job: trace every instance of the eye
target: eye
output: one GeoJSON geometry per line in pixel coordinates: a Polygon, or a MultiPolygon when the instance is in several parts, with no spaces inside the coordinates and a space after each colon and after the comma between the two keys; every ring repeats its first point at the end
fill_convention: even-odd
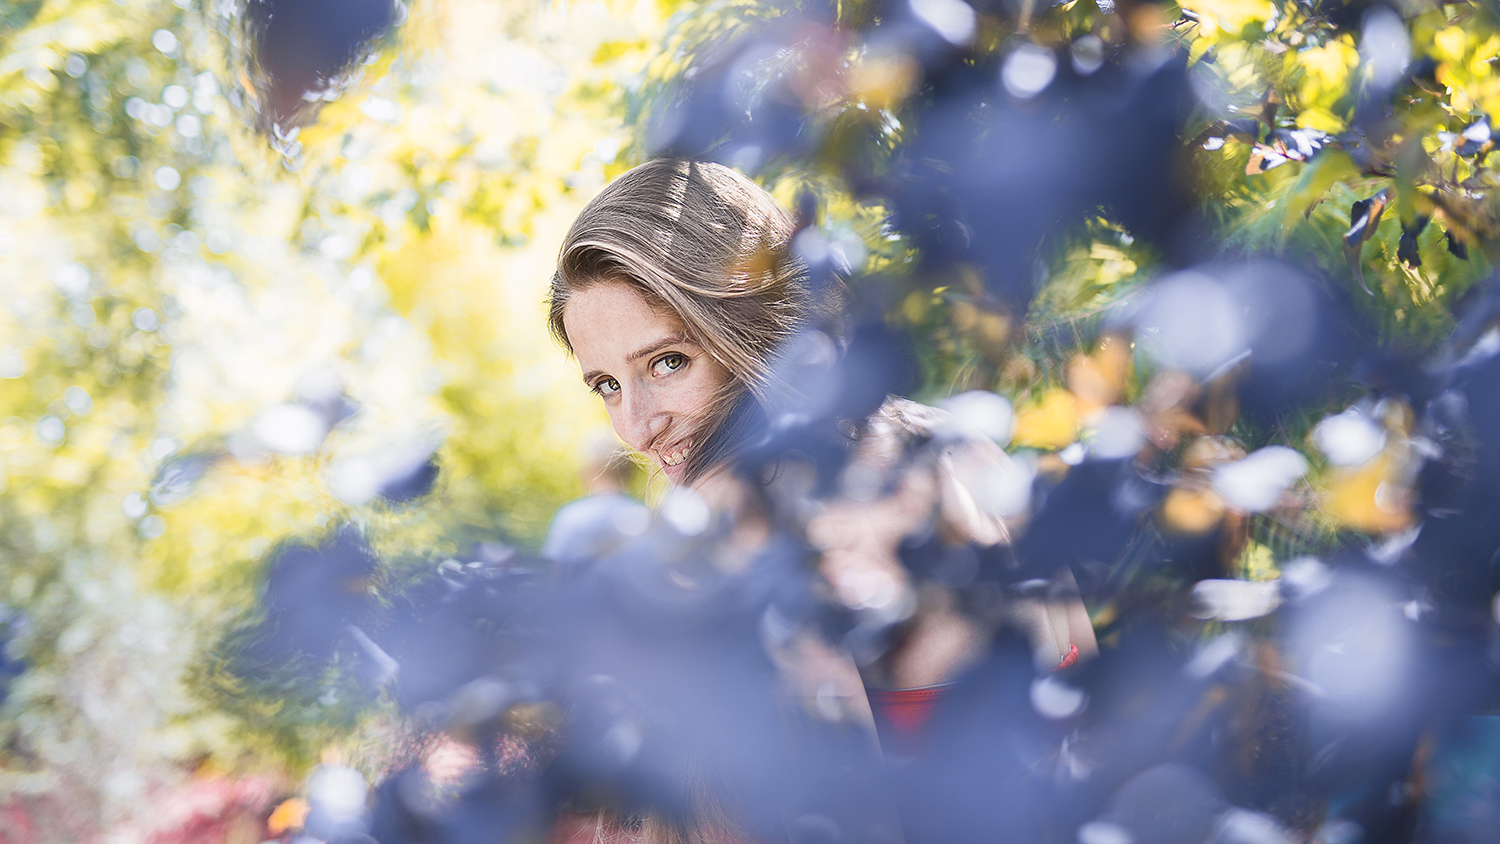
{"type": "Polygon", "coordinates": [[[688,361],[682,353],[669,353],[656,360],[652,365],[652,374],[658,376],[664,376],[683,367],[688,361]]]}
{"type": "Polygon", "coordinates": [[[613,378],[602,378],[593,385],[593,392],[603,397],[607,397],[619,392],[620,388],[619,382],[613,378]]]}

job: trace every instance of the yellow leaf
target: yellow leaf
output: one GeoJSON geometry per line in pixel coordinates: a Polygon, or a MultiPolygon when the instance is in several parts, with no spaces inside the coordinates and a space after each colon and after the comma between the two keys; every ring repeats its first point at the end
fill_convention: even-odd
{"type": "Polygon", "coordinates": [[[1248,542],[1239,559],[1239,569],[1242,577],[1248,580],[1263,582],[1274,580],[1279,574],[1275,562],[1274,555],[1270,547],[1252,540],[1248,542]]]}
{"type": "Polygon", "coordinates": [[[1492,59],[1500,53],[1500,35],[1495,34],[1491,34],[1485,41],[1477,46],[1474,50],[1475,55],[1482,58],[1492,59]]]}
{"type": "Polygon", "coordinates": [[[1302,128],[1316,129],[1331,134],[1342,132],[1346,127],[1345,121],[1331,112],[1321,107],[1311,107],[1303,110],[1297,117],[1297,125],[1302,128]]]}
{"type": "Polygon", "coordinates": [[[1480,54],[1476,54],[1475,58],[1468,63],[1468,69],[1474,80],[1478,81],[1489,77],[1493,72],[1492,66],[1489,59],[1480,54]]]}
{"type": "Polygon", "coordinates": [[[1237,33],[1248,24],[1264,22],[1272,10],[1271,4],[1262,0],[1187,0],[1182,6],[1195,12],[1203,19],[1204,29],[1206,33],[1210,21],[1230,33],[1237,33]]]}
{"type": "Polygon", "coordinates": [[[1381,454],[1365,464],[1355,468],[1335,471],[1330,478],[1325,491],[1326,510],[1346,526],[1370,532],[1384,533],[1402,530],[1411,524],[1410,493],[1393,478],[1393,462],[1389,455],[1381,454]]]}
{"type": "Polygon", "coordinates": [[[1039,400],[1022,407],[1018,412],[1013,440],[1014,445],[1045,449],[1059,449],[1076,441],[1078,433],[1078,413],[1074,396],[1065,389],[1053,388],[1039,400]]]}
{"type": "Polygon", "coordinates": [[[1464,57],[1467,41],[1467,37],[1463,29],[1457,26],[1449,26],[1436,33],[1433,38],[1433,42],[1435,49],[1433,55],[1441,60],[1452,61],[1459,61],[1464,57]]]}
{"type": "Polygon", "coordinates": [[[851,93],[874,108],[886,108],[901,104],[920,80],[921,70],[914,60],[901,52],[892,57],[867,59],[853,66],[849,71],[848,84],[851,93]]]}
{"type": "Polygon", "coordinates": [[[1201,534],[1213,529],[1223,517],[1225,502],[1211,490],[1195,490],[1176,488],[1165,498],[1160,511],[1160,520],[1164,527],[1175,533],[1201,534]]]}
{"type": "Polygon", "coordinates": [[[1305,71],[1300,94],[1305,104],[1325,106],[1330,105],[1347,91],[1349,75],[1358,62],[1358,52],[1347,38],[1340,38],[1320,47],[1310,47],[1300,51],[1294,59],[1305,71]]]}

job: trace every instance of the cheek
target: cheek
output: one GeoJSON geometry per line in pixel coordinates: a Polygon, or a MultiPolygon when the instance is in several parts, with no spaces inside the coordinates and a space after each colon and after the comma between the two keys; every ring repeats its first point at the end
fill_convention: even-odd
{"type": "Polygon", "coordinates": [[[624,420],[620,414],[620,409],[618,404],[606,403],[605,408],[612,427],[619,438],[628,444],[633,444],[631,440],[627,435],[629,432],[624,424],[624,420]]]}
{"type": "Polygon", "coordinates": [[[683,410],[700,419],[712,409],[713,404],[721,398],[722,387],[729,379],[727,373],[715,361],[709,360],[699,366],[689,384],[685,385],[684,396],[684,403],[691,405],[683,410]]]}

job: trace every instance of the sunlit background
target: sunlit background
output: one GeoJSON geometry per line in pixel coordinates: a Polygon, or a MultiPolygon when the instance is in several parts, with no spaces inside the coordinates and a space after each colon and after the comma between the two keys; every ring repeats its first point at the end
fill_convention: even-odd
{"type": "Polygon", "coordinates": [[[557,4],[471,2],[419,4],[294,138],[264,137],[245,60],[238,5],[102,2],[6,3],[0,18],[0,368],[0,602],[10,638],[26,641],[26,673],[5,686],[3,790],[33,797],[80,824],[128,822],[196,765],[262,771],[237,755],[275,745],[295,756],[318,744],[313,737],[244,730],[184,686],[185,674],[228,621],[253,605],[259,563],[283,538],[314,537],[343,520],[380,527],[389,554],[431,558],[475,541],[535,548],[556,506],[579,493],[578,444],[607,420],[545,329],[543,299],[560,235],[584,202],[622,167],[625,106],[670,11],[650,2],[557,4]],[[429,458],[440,467],[435,488],[418,508],[402,504],[402,481],[420,486],[429,458]]]}

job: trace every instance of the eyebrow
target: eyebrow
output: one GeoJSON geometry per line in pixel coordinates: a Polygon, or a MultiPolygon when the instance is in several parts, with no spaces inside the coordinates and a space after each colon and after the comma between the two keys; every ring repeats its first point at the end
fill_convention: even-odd
{"type": "MultiPolygon", "coordinates": [[[[692,345],[690,340],[683,334],[675,333],[651,343],[627,355],[626,362],[633,363],[671,346],[692,345]]],[[[593,370],[583,374],[583,380],[586,385],[592,387],[594,382],[605,373],[601,370],[593,370]]]]}

